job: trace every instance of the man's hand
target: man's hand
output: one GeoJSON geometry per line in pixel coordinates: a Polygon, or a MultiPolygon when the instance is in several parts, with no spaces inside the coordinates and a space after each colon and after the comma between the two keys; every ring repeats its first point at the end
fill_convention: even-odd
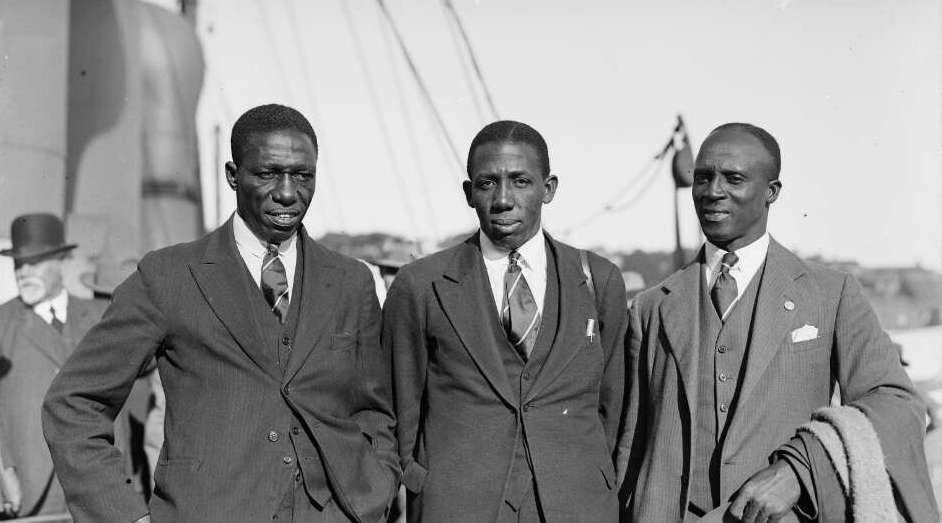
{"type": "Polygon", "coordinates": [[[0,470],[0,515],[9,516],[14,516],[21,510],[22,495],[20,483],[13,467],[0,470]]]}
{"type": "Polygon", "coordinates": [[[745,523],[775,523],[788,514],[800,497],[801,491],[801,485],[793,469],[782,459],[755,474],[743,485],[735,495],[729,509],[730,514],[745,523]]]}

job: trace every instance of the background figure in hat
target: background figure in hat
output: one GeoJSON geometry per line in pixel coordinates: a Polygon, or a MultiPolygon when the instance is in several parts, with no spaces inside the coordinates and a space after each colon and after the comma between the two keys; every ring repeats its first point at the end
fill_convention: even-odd
{"type": "Polygon", "coordinates": [[[12,248],[0,252],[13,258],[19,296],[0,306],[0,453],[7,471],[5,478],[18,477],[21,493],[18,500],[9,481],[4,482],[4,498],[0,510],[6,515],[17,514],[21,516],[62,513],[67,511],[62,490],[55,475],[50,455],[42,436],[40,411],[43,398],[54,377],[89,328],[99,320],[105,308],[104,302],[84,299],[69,295],[63,286],[62,263],[76,245],[65,243],[63,225],[59,218],[50,214],[30,214],[17,217],[11,227],[12,248]]]}

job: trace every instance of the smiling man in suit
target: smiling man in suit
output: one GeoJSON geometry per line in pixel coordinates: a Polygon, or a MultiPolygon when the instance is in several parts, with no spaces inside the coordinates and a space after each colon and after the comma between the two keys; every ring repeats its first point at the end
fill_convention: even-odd
{"type": "Polygon", "coordinates": [[[924,410],[900,364],[898,355],[852,276],[801,260],[770,237],[766,230],[769,208],[780,196],[780,149],[771,134],[751,124],[733,123],[720,126],[708,135],[696,159],[692,192],[695,209],[707,241],[696,260],[637,298],[631,313],[629,352],[629,401],[626,429],[619,442],[619,475],[626,477],[623,490],[630,493],[628,519],[639,522],[690,522],[730,501],[728,512],[738,520],[749,522],[778,521],[794,512],[804,520],[843,521],[847,504],[827,455],[816,440],[796,433],[816,409],[827,406],[837,386],[846,404],[863,412],[878,435],[899,511],[907,521],[939,521],[929,484],[924,453],[924,410]]]}
{"type": "Polygon", "coordinates": [[[226,224],[202,239],[147,254],[135,273],[119,286],[101,323],[88,334],[50,388],[43,411],[45,433],[76,523],[151,521],[158,523],[291,521],[302,522],[382,522],[398,485],[398,463],[394,442],[389,361],[379,344],[380,314],[369,271],[360,263],[332,252],[312,241],[301,224],[314,192],[317,140],[309,122],[296,110],[276,104],[250,109],[233,125],[232,160],[225,166],[228,183],[236,193],[237,211],[226,224]],[[155,356],[166,395],[165,440],[157,466],[155,491],[149,508],[123,477],[118,452],[111,444],[111,422],[140,370],[155,356]]]}
{"type": "Polygon", "coordinates": [[[624,402],[624,335],[627,322],[626,297],[620,271],[610,262],[594,254],[585,254],[548,236],[541,228],[541,208],[552,201],[559,181],[550,171],[546,142],[534,128],[516,121],[497,121],[481,129],[470,145],[464,191],[468,205],[476,211],[481,229],[459,245],[410,264],[400,271],[385,301],[383,344],[393,353],[399,449],[409,501],[406,512],[410,522],[604,522],[618,519],[614,486],[613,449],[624,402]]]}
{"type": "Polygon", "coordinates": [[[76,245],[65,243],[63,224],[59,218],[51,214],[40,213],[18,216],[13,221],[11,228],[12,247],[0,253],[13,258],[18,296],[0,306],[0,449],[9,480],[3,486],[9,499],[4,499],[0,512],[8,515],[17,514],[22,517],[66,513],[66,505],[62,489],[53,469],[53,463],[42,437],[40,410],[43,398],[52,381],[84,335],[100,318],[105,308],[105,302],[80,298],[69,294],[63,285],[63,266],[65,259],[76,245]]]}

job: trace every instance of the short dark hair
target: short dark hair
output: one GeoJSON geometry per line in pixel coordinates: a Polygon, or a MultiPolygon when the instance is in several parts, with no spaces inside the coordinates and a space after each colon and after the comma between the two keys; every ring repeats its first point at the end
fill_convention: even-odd
{"type": "Polygon", "coordinates": [[[771,179],[778,180],[781,169],[781,154],[779,145],[774,137],[764,129],[753,124],[737,122],[731,122],[719,126],[709,133],[708,138],[715,133],[725,131],[737,131],[744,132],[756,138],[766,150],[772,158],[774,171],[771,179]]]}
{"type": "Polygon", "coordinates": [[[251,135],[258,133],[263,133],[284,130],[294,130],[309,136],[316,151],[318,146],[317,137],[309,121],[298,110],[279,104],[267,104],[252,108],[241,115],[233,126],[230,141],[232,160],[237,166],[240,162],[242,153],[251,135]]]}
{"type": "Polygon", "coordinates": [[[487,125],[479,131],[472,141],[469,150],[466,169],[470,179],[472,171],[472,163],[475,150],[482,145],[490,143],[512,143],[527,144],[534,148],[541,162],[543,168],[542,177],[547,177],[550,172],[550,165],[547,145],[541,134],[532,127],[524,123],[510,120],[500,120],[487,125]]]}

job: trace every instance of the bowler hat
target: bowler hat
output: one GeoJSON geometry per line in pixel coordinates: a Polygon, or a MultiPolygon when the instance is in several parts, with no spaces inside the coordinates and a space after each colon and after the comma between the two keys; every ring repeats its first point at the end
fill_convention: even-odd
{"type": "Polygon", "coordinates": [[[13,221],[11,227],[11,234],[12,248],[0,251],[0,255],[10,256],[17,260],[42,258],[66,252],[76,247],[76,244],[66,244],[64,236],[64,229],[62,221],[56,215],[45,213],[36,213],[18,216],[13,221]]]}

